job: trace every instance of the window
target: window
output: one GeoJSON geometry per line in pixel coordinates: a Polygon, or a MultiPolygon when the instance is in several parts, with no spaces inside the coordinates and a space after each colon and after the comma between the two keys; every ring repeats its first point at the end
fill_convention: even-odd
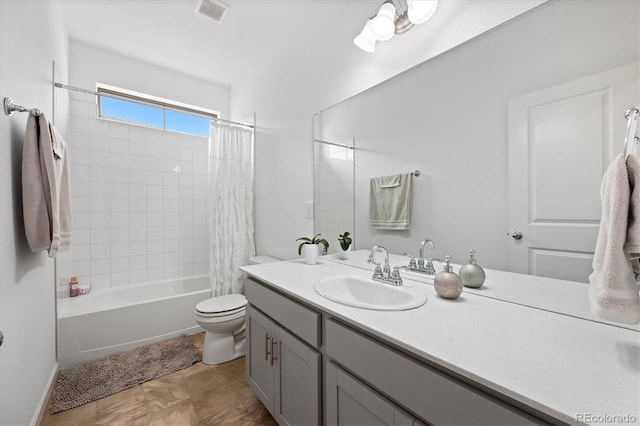
{"type": "Polygon", "coordinates": [[[209,136],[210,120],[219,116],[217,112],[193,106],[110,86],[98,84],[97,91],[102,96],[98,96],[98,115],[102,118],[121,121],[168,130],[204,136],[209,136]]]}

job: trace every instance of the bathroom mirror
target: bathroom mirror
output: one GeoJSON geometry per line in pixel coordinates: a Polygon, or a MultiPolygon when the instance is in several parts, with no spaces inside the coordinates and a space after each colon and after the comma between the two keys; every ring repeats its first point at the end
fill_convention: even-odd
{"type": "Polygon", "coordinates": [[[601,1],[577,2],[560,0],[546,3],[513,20],[351,98],[323,110],[315,121],[323,140],[332,141],[356,138],[358,161],[354,166],[354,188],[356,249],[368,249],[377,243],[398,254],[405,252],[417,254],[419,242],[427,237],[435,241],[436,251],[428,256],[451,254],[455,263],[466,263],[469,249],[477,250],[478,263],[488,268],[587,282],[600,219],[600,180],[609,163],[622,150],[626,128],[625,109],[640,104],[639,72],[640,36],[640,4],[636,1],[601,1]],[[413,179],[412,227],[406,231],[378,231],[369,226],[369,182],[372,177],[405,173],[420,169],[421,175],[413,179]],[[519,223],[515,214],[525,217],[519,223]]]}
{"type": "Polygon", "coordinates": [[[355,243],[354,220],[354,190],[355,142],[353,138],[332,141],[320,139],[322,135],[316,132],[314,138],[314,224],[315,234],[321,234],[329,243],[328,253],[335,253],[339,251],[338,236],[346,232],[351,233],[352,243],[355,243]]]}

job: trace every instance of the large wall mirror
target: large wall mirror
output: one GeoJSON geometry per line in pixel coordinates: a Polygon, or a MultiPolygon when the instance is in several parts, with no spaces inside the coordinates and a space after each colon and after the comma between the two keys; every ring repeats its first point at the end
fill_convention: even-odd
{"type": "Polygon", "coordinates": [[[323,141],[357,140],[354,193],[356,249],[367,249],[379,243],[393,253],[417,252],[418,243],[426,237],[435,241],[437,255],[451,254],[456,263],[465,263],[469,249],[478,251],[478,263],[488,268],[587,282],[600,219],[599,191],[602,175],[614,157],[622,151],[626,127],[625,109],[640,104],[639,72],[640,40],[640,2],[633,0],[592,0],[588,1],[552,0],[513,20],[358,95],[322,111],[315,121],[323,141]],[[413,181],[413,208],[411,229],[403,231],[375,231],[369,224],[369,182],[372,177],[408,172],[416,169],[423,173],[413,181]]]}

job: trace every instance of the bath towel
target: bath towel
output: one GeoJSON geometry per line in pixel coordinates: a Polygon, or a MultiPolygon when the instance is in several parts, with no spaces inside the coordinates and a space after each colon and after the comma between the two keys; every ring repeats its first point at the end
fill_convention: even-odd
{"type": "Polygon", "coordinates": [[[636,324],[640,322],[640,297],[631,264],[624,250],[627,235],[631,188],[624,155],[620,153],[609,167],[604,176],[601,189],[602,209],[602,215],[593,262],[593,272],[589,278],[590,283],[588,293],[591,311],[599,317],[607,320],[631,324],[636,324]]]}
{"type": "Polygon", "coordinates": [[[49,127],[51,136],[54,161],[55,187],[52,191],[52,240],[49,252],[49,257],[55,257],[57,252],[68,250],[71,243],[71,205],[68,158],[66,143],[57,130],[50,122],[49,127]]]}
{"type": "Polygon", "coordinates": [[[630,197],[628,223],[627,233],[624,250],[631,259],[636,282],[640,281],[640,159],[634,155],[629,155],[626,161],[631,193],[630,197]]]}
{"type": "Polygon", "coordinates": [[[52,125],[49,124],[43,112],[39,116],[29,115],[23,145],[22,172],[23,212],[26,237],[31,250],[35,252],[43,250],[47,250],[50,257],[56,257],[57,252],[68,248],[71,240],[71,215],[70,196],[66,144],[52,125]]]}
{"type": "Polygon", "coordinates": [[[389,176],[371,178],[370,185],[370,222],[372,227],[377,229],[394,230],[405,230],[410,228],[411,220],[412,194],[412,173],[408,173],[389,176]]]}

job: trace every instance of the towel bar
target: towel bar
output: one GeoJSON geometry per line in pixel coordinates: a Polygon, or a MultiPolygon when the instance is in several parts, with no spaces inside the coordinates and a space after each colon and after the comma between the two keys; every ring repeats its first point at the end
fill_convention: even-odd
{"type": "Polygon", "coordinates": [[[14,103],[13,99],[9,97],[5,97],[3,102],[3,106],[5,115],[10,116],[15,112],[28,112],[33,115],[38,116],[41,114],[40,110],[35,108],[30,109],[14,103]]]}

